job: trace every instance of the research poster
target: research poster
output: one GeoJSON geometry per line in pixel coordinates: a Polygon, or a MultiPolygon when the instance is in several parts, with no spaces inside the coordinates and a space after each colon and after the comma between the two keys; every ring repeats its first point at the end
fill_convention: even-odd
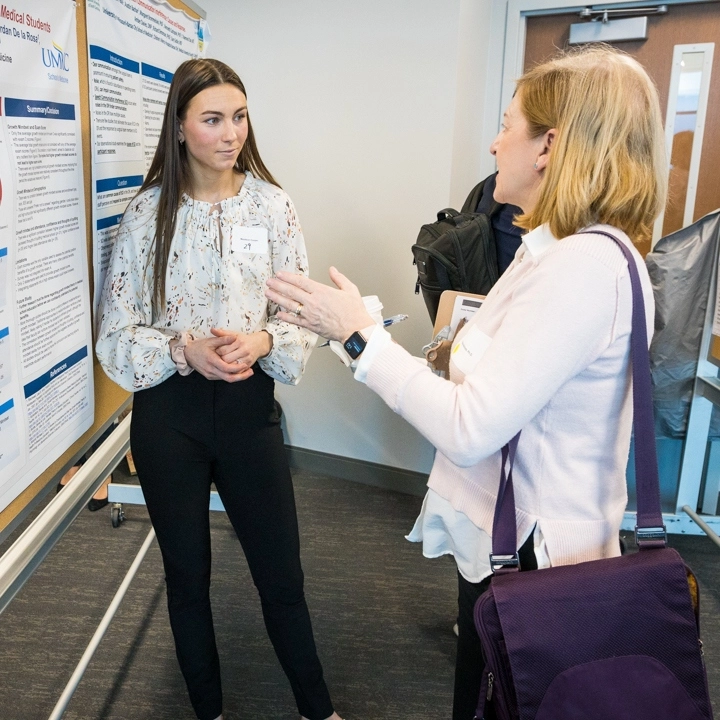
{"type": "Polygon", "coordinates": [[[94,270],[94,307],[97,308],[112,250],[112,245],[123,211],[142,184],[157,147],[167,95],[174,71],[181,62],[204,54],[206,27],[204,23],[162,1],[150,0],[87,0],[87,21],[92,129],[92,210],[94,270]]]}
{"type": "Polygon", "coordinates": [[[94,414],[91,321],[86,245],[75,4],[69,0],[21,0],[0,6],[0,296],[0,511],[4,508],[91,426],[94,414]]]}

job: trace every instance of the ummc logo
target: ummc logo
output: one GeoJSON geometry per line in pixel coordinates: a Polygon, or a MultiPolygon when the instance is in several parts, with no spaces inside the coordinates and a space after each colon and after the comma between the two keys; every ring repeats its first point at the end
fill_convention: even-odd
{"type": "Polygon", "coordinates": [[[68,61],[69,57],[57,43],[53,42],[53,48],[51,49],[42,48],[42,59],[45,66],[49,68],[58,68],[66,72],[70,70],[68,61]]]}

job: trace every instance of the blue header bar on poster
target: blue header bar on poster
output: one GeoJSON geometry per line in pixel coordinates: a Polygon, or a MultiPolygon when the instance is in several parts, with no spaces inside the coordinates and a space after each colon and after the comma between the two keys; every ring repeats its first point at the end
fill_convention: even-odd
{"type": "Polygon", "coordinates": [[[24,386],[24,394],[25,398],[29,398],[42,389],[56,378],[80,362],[88,356],[88,348],[85,346],[57,364],[46,373],[24,386]]]}
{"type": "Polygon", "coordinates": [[[4,403],[5,404],[0,405],[0,415],[5,413],[14,407],[14,403],[13,399],[11,399],[4,403]]]}
{"type": "Polygon", "coordinates": [[[123,216],[122,214],[118,214],[97,220],[96,226],[98,231],[119,225],[121,221],[123,216]]]}
{"type": "Polygon", "coordinates": [[[67,120],[75,120],[75,106],[71,104],[58,103],[46,101],[22,99],[5,97],[5,114],[9,117],[25,117],[67,120]]]}
{"type": "Polygon", "coordinates": [[[142,75],[154,79],[166,82],[169,84],[172,80],[174,74],[168,71],[143,62],[142,65],[142,75]]]}
{"type": "Polygon", "coordinates": [[[116,66],[131,72],[140,73],[140,63],[126,58],[119,54],[96,45],[90,45],[90,58],[116,66]]]}
{"type": "Polygon", "coordinates": [[[96,192],[97,194],[114,191],[122,189],[141,186],[143,181],[143,175],[135,175],[133,176],[129,176],[109,178],[96,181],[96,192]]]}

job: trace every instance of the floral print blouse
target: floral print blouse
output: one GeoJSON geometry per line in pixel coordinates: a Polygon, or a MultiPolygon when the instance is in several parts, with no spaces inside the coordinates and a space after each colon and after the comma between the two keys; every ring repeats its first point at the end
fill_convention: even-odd
{"type": "Polygon", "coordinates": [[[177,371],[170,355],[169,341],[187,331],[198,337],[211,337],[210,328],[217,327],[247,334],[266,329],[274,338],[271,353],[257,362],[264,372],[282,383],[297,384],[317,337],[313,333],[276,319],[277,307],[264,297],[265,283],[278,269],[308,275],[308,265],[303,235],[291,200],[282,189],[247,174],[239,194],[214,205],[183,195],[177,214],[176,228],[170,249],[166,279],[166,303],[159,316],[153,318],[151,299],[153,292],[154,240],[159,188],[149,188],[134,199],[126,211],[114,245],[100,306],[96,355],[108,376],[129,392],[157,385],[177,371]]]}

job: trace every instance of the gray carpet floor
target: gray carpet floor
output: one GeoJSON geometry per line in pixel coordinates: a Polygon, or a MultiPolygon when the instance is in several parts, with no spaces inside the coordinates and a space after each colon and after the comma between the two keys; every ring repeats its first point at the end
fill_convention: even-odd
{"type": "MultiPolygon", "coordinates": [[[[455,613],[456,579],[451,559],[424,560],[419,547],[404,540],[421,505],[418,498],[298,471],[295,476],[307,594],[321,658],[337,710],[348,720],[443,720],[450,717],[455,638],[451,631],[455,613]]],[[[94,514],[84,511],[0,618],[0,720],[46,720],[150,527],[145,508],[126,506],[127,522],[113,530],[107,508],[94,514]]],[[[194,718],[176,662],[166,611],[160,554],[154,543],[64,716],[69,720],[132,719],[187,720],[194,718]]],[[[213,513],[213,606],[223,674],[226,720],[297,720],[291,693],[265,634],[258,600],[238,544],[224,513],[213,513]]],[[[720,707],[720,550],[705,538],[681,536],[672,541],[697,572],[702,590],[703,635],[716,714],[720,707]]]]}

